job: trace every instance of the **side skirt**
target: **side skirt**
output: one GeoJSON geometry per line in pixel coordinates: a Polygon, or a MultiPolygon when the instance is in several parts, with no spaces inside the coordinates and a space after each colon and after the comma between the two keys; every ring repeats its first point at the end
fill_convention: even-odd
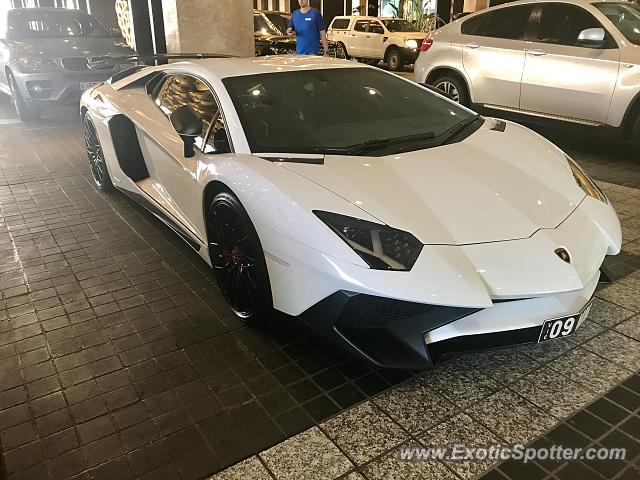
{"type": "Polygon", "coordinates": [[[143,195],[116,187],[124,194],[142,206],[171,229],[178,235],[196,252],[200,252],[201,248],[201,243],[197,240],[182,226],[176,222],[165,212],[143,195]]]}

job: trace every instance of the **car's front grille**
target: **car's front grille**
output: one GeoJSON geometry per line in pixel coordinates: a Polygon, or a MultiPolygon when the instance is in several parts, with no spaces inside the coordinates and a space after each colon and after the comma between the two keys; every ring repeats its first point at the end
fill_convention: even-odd
{"type": "Polygon", "coordinates": [[[66,57],[61,60],[62,65],[64,69],[71,71],[84,71],[88,70],[88,60],[84,57],[66,57]]]}
{"type": "Polygon", "coordinates": [[[109,56],[94,56],[96,57],[91,57],[90,62],[91,64],[99,62],[99,66],[90,66],[91,70],[98,71],[110,71],[115,69],[116,65],[113,57],[109,56]]]}

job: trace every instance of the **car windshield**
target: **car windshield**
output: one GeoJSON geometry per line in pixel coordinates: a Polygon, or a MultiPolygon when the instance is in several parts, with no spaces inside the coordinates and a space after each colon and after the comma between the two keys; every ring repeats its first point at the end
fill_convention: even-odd
{"type": "Polygon", "coordinates": [[[277,25],[272,22],[270,18],[261,14],[254,14],[254,31],[256,35],[271,35],[282,36],[286,34],[286,23],[284,29],[280,29],[277,25]]]}
{"type": "Polygon", "coordinates": [[[640,46],[640,6],[627,2],[624,3],[599,3],[594,4],[618,29],[629,41],[640,46]]]}
{"type": "Polygon", "coordinates": [[[285,35],[288,25],[289,20],[289,16],[281,14],[275,13],[265,13],[265,15],[268,19],[275,27],[279,31],[281,35],[285,35]]]}
{"type": "Polygon", "coordinates": [[[110,33],[94,18],[82,12],[74,11],[44,11],[36,9],[30,9],[26,11],[19,11],[9,12],[7,37],[13,40],[66,37],[111,37],[110,33]]]}
{"type": "Polygon", "coordinates": [[[411,32],[418,31],[416,27],[411,23],[406,20],[400,19],[394,19],[390,20],[382,20],[388,30],[391,32],[411,32]]]}
{"type": "Polygon", "coordinates": [[[238,113],[252,151],[264,153],[333,153],[354,154],[363,143],[380,140],[387,142],[376,154],[415,150],[436,145],[438,141],[446,139],[449,133],[477,118],[475,114],[426,90],[422,87],[387,73],[371,68],[353,67],[260,74],[225,78],[223,81],[238,113]]]}

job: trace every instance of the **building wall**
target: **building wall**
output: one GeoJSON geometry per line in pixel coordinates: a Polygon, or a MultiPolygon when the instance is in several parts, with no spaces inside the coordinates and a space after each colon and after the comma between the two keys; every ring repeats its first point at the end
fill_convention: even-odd
{"type": "Polygon", "coordinates": [[[109,28],[112,27],[118,27],[118,25],[115,8],[115,0],[87,0],[89,9],[92,15],[96,17],[102,24],[109,28]]]}

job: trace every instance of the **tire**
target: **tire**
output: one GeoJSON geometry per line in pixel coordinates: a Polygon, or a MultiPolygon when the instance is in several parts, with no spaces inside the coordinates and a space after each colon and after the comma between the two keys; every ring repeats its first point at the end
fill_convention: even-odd
{"type": "Polygon", "coordinates": [[[631,142],[634,152],[638,155],[640,155],[640,115],[638,115],[633,125],[631,135],[631,142]]]}
{"type": "Polygon", "coordinates": [[[469,106],[469,98],[466,86],[461,80],[453,76],[443,76],[436,79],[433,83],[434,87],[442,91],[454,101],[463,105],[469,106]]]}
{"type": "MultiPolygon", "coordinates": [[[[351,58],[348,53],[346,47],[343,42],[338,42],[338,48],[342,49],[342,51],[344,54],[344,59],[348,60],[351,59],[351,58]]],[[[337,58],[338,53],[336,51],[336,56],[337,58]]]]}
{"type": "Polygon", "coordinates": [[[388,66],[389,70],[394,71],[402,70],[405,64],[405,60],[403,56],[399,50],[395,48],[393,48],[388,51],[385,60],[388,66]]]}
{"type": "Polygon", "coordinates": [[[91,172],[94,182],[98,188],[104,192],[110,192],[114,190],[102,149],[93,121],[88,113],[84,115],[83,121],[85,142],[85,146],[91,172]]]}
{"type": "Polygon", "coordinates": [[[6,74],[11,92],[12,92],[11,99],[19,119],[25,122],[32,121],[39,119],[41,115],[41,110],[39,109],[27,106],[17,86],[12,74],[6,74]]]}
{"type": "Polygon", "coordinates": [[[273,304],[268,272],[263,250],[257,233],[248,215],[239,200],[229,192],[221,192],[216,195],[207,208],[207,227],[210,257],[217,284],[236,317],[248,324],[256,326],[265,324],[271,317],[273,312],[273,304]]]}

